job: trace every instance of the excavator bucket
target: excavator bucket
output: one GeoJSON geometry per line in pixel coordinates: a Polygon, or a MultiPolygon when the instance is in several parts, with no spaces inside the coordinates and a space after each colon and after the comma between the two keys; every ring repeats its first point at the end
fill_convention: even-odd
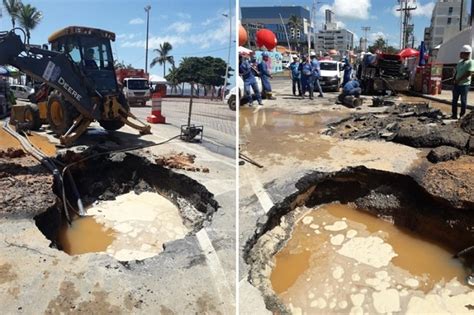
{"type": "Polygon", "coordinates": [[[17,35],[12,31],[8,32],[0,32],[0,65],[5,65],[10,64],[10,58],[13,56],[18,56],[21,52],[25,50],[25,46],[21,40],[20,36],[17,35]]]}

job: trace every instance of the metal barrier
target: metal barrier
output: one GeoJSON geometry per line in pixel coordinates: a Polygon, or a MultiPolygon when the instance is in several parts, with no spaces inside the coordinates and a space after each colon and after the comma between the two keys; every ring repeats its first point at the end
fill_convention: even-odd
{"type": "MultiPolygon", "coordinates": [[[[194,98],[193,103],[191,117],[191,124],[204,126],[209,131],[210,129],[233,137],[236,137],[236,112],[230,110],[227,104],[221,101],[214,101],[194,98]]],[[[162,112],[168,122],[179,127],[188,123],[189,104],[189,98],[164,98],[162,102],[162,112]]]]}

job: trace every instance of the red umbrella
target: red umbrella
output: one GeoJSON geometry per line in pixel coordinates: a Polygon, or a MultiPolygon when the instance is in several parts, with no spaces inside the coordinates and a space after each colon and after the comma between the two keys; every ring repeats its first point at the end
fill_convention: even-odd
{"type": "Polygon", "coordinates": [[[412,48],[407,48],[401,51],[400,51],[399,55],[403,58],[415,57],[419,55],[420,53],[419,51],[412,48]]]}

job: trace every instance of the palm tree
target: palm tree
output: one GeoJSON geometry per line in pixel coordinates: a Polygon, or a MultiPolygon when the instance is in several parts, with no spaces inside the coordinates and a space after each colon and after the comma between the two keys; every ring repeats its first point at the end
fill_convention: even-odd
{"type": "Polygon", "coordinates": [[[153,50],[159,55],[153,59],[149,67],[153,67],[157,64],[163,65],[163,78],[166,75],[165,70],[166,63],[171,63],[169,64],[174,65],[174,60],[173,56],[169,55],[170,51],[174,48],[172,46],[169,42],[165,42],[162,44],[160,44],[160,48],[153,50]]]}
{"type": "Polygon", "coordinates": [[[21,0],[3,0],[3,4],[5,8],[9,15],[10,15],[12,24],[12,28],[15,28],[16,20],[18,14],[22,5],[21,2],[21,0]]]}
{"type": "Polygon", "coordinates": [[[165,77],[166,79],[169,83],[171,87],[171,93],[173,93],[173,90],[176,94],[178,93],[178,89],[180,85],[177,75],[177,69],[173,63],[172,66],[172,67],[169,72],[165,77]]]}
{"type": "Polygon", "coordinates": [[[291,15],[293,16],[290,16],[288,21],[288,25],[290,29],[293,28],[295,33],[293,39],[296,47],[298,40],[296,36],[297,31],[301,29],[303,26],[301,19],[295,15],[291,15]]]}
{"type": "Polygon", "coordinates": [[[25,5],[21,5],[20,9],[17,15],[18,20],[20,25],[25,29],[27,38],[27,44],[31,43],[30,42],[30,35],[31,37],[30,31],[34,29],[38,25],[42,18],[42,12],[39,11],[34,7],[29,4],[25,5]]]}

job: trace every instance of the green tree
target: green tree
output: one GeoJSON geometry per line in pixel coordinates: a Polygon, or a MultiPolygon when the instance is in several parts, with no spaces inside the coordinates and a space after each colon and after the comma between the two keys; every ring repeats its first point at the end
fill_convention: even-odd
{"type": "Polygon", "coordinates": [[[12,28],[15,28],[17,16],[19,12],[22,5],[20,0],[3,0],[3,4],[8,14],[10,15],[12,24],[12,28]]]}
{"type": "Polygon", "coordinates": [[[27,44],[30,44],[31,31],[39,24],[43,17],[42,12],[38,11],[35,7],[29,4],[21,5],[20,9],[17,15],[18,21],[21,26],[25,29],[27,38],[27,44]]]}
{"type": "Polygon", "coordinates": [[[173,63],[172,67],[169,72],[165,77],[169,84],[170,84],[172,92],[174,92],[172,91],[178,92],[178,88],[180,87],[180,83],[177,77],[177,69],[173,63]]]}
{"type": "Polygon", "coordinates": [[[292,37],[293,41],[295,45],[295,49],[298,45],[298,38],[296,37],[297,33],[297,30],[300,30],[303,26],[303,24],[300,18],[295,15],[293,15],[289,17],[288,24],[289,29],[294,29],[294,37],[292,37]]]}
{"type": "Polygon", "coordinates": [[[127,65],[123,60],[120,62],[116,60],[114,60],[114,68],[117,69],[132,69],[134,68],[131,63],[127,65]]]}
{"type": "Polygon", "coordinates": [[[398,52],[398,50],[392,46],[389,46],[384,38],[380,36],[374,41],[373,45],[369,46],[368,49],[370,52],[374,53],[378,50],[379,50],[386,53],[393,54],[398,52]]]}
{"type": "Polygon", "coordinates": [[[170,55],[171,50],[173,49],[172,45],[168,42],[164,42],[163,44],[160,44],[160,48],[153,50],[159,55],[153,59],[150,65],[150,67],[154,67],[156,64],[163,65],[163,77],[166,77],[165,69],[166,63],[171,63],[169,64],[174,65],[174,57],[170,55]]]}

